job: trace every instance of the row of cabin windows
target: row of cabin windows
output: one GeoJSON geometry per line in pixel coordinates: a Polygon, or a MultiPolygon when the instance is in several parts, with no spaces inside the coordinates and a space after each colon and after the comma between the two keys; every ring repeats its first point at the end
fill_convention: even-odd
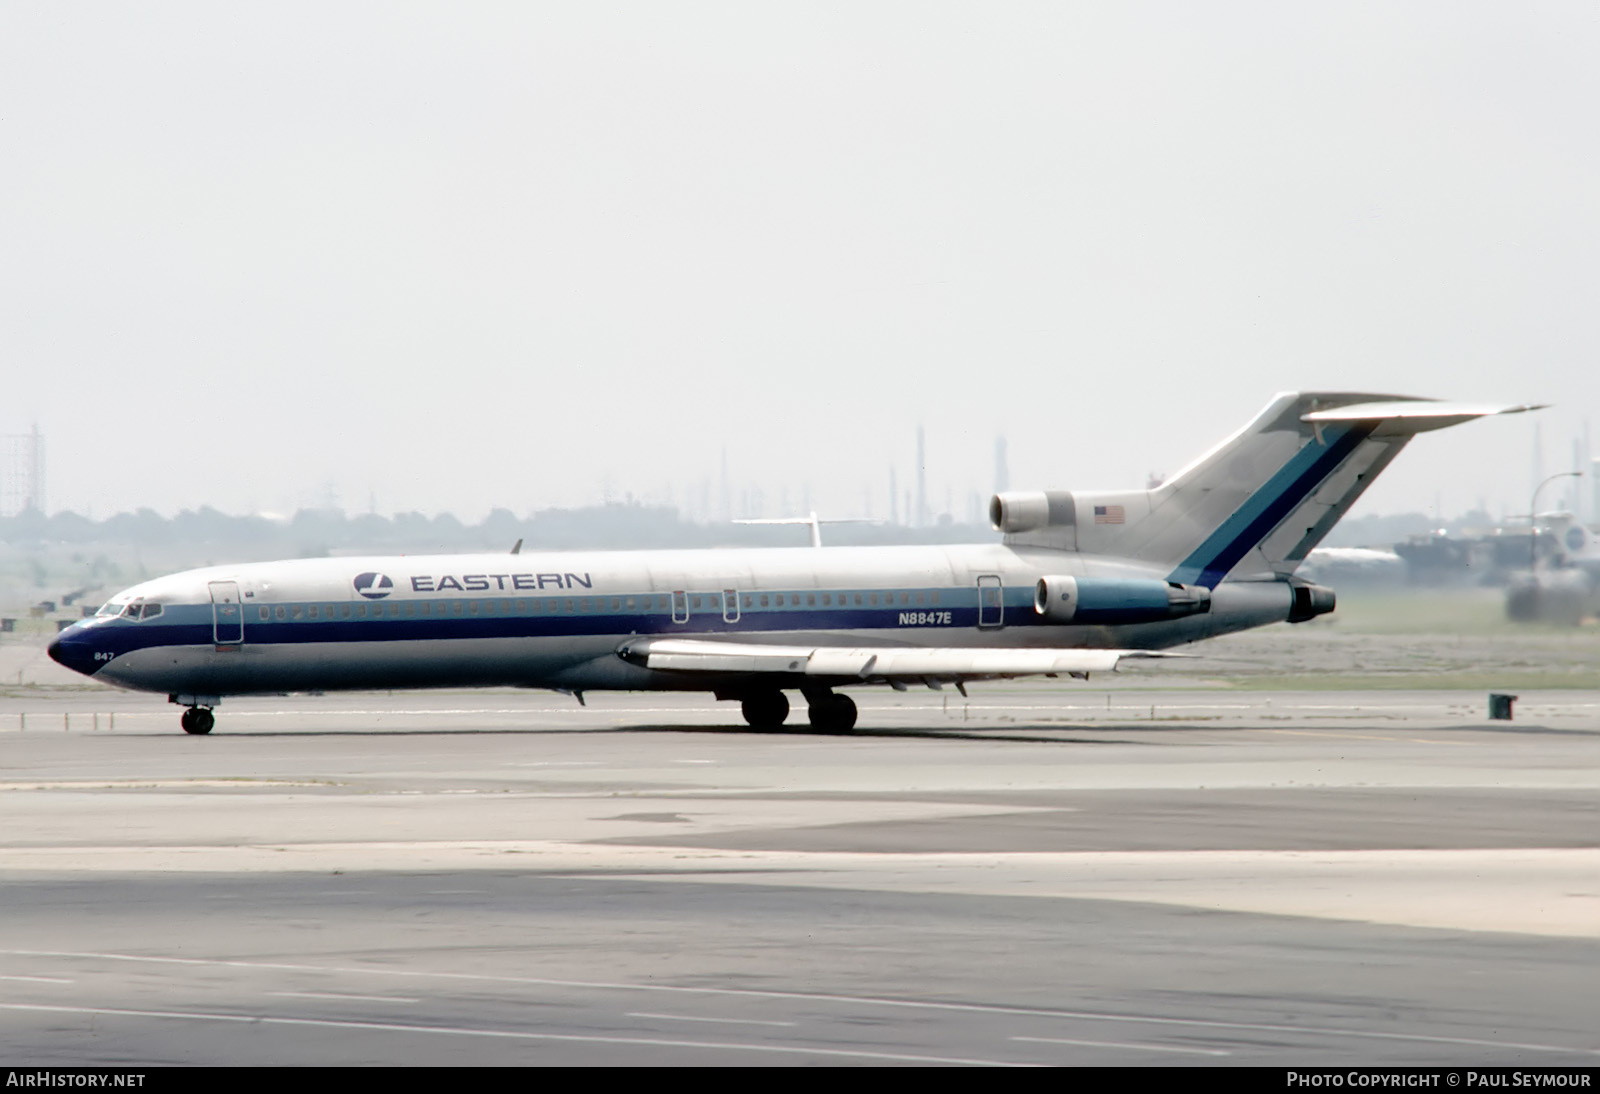
{"type": "MultiPolygon", "coordinates": [[[[422,618],[474,615],[509,615],[593,613],[650,610],[665,612],[673,609],[670,596],[619,597],[422,601],[413,600],[385,603],[258,605],[259,620],[422,618]]],[[[742,608],[795,607],[903,606],[939,604],[939,592],[910,592],[742,594],[742,608]]],[[[724,610],[725,594],[688,594],[689,610],[724,610]]]]}

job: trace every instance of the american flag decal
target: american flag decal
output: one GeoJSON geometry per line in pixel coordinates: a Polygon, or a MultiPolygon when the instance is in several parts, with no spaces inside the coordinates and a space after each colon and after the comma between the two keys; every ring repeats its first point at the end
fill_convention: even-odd
{"type": "Polygon", "coordinates": [[[1094,524],[1124,524],[1125,514],[1124,507],[1120,505],[1095,505],[1094,510],[1094,524]]]}

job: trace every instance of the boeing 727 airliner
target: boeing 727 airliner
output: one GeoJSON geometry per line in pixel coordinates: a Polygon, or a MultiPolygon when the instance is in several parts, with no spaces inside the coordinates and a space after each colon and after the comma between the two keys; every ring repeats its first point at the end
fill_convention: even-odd
{"type": "Polygon", "coordinates": [[[55,661],[97,680],[167,696],[184,707],[183,730],[208,734],[222,697],[254,693],[473,686],[527,686],[575,693],[604,689],[706,691],[740,703],[748,724],[776,729],[790,713],[786,691],[799,691],[818,730],[842,732],[856,724],[856,704],[839,688],[858,685],[933,686],[1038,674],[1083,676],[1184,643],[1275,622],[1307,620],[1334,609],[1334,592],[1295,576],[1297,566],[1416,433],[1534,407],[1465,405],[1352,392],[1279,395],[1250,423],[1162,485],[1142,491],[1001,493],[990,504],[1003,543],[972,546],[603,552],[311,559],[205,568],[145,582],[115,595],[96,615],[61,632],[48,650],[55,661]]]}

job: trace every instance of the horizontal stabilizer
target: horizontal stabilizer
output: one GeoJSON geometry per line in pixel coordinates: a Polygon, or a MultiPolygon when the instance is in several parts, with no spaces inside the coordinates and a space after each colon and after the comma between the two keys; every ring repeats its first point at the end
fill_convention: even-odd
{"type": "Polygon", "coordinates": [[[1519,413],[1542,409],[1545,404],[1521,404],[1499,405],[1451,403],[1427,400],[1406,400],[1358,403],[1327,410],[1315,410],[1300,417],[1302,421],[1314,425],[1361,422],[1380,423],[1371,435],[1375,437],[1408,435],[1447,427],[1482,417],[1519,413]]]}
{"type": "Polygon", "coordinates": [[[1081,674],[1114,670],[1122,659],[1177,656],[1156,651],[1117,649],[1084,649],[865,647],[788,646],[690,640],[634,641],[618,651],[628,661],[655,670],[712,673],[770,673],[857,679],[930,678],[957,680],[1049,674],[1081,674]]]}

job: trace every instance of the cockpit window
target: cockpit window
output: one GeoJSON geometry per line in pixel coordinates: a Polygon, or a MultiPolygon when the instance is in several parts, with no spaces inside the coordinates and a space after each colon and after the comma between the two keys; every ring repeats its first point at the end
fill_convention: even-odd
{"type": "Polygon", "coordinates": [[[137,597],[127,601],[112,600],[103,605],[96,613],[97,618],[125,617],[132,620],[149,619],[160,615],[164,609],[160,603],[147,602],[142,598],[137,597]]]}

